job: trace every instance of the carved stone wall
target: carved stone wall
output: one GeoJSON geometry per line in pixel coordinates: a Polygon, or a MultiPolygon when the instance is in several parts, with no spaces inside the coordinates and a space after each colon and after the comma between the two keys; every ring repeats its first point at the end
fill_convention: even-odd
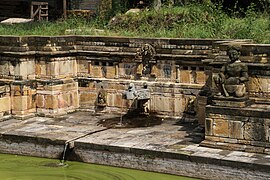
{"type": "MultiPolygon", "coordinates": [[[[241,103],[237,102],[237,98],[234,98],[234,106],[223,103],[229,103],[229,100],[219,104],[213,104],[206,106],[205,133],[205,141],[203,141],[202,145],[227,149],[240,150],[249,152],[270,153],[270,149],[269,112],[270,105],[269,98],[269,77],[270,44],[255,44],[243,42],[237,42],[237,44],[241,46],[241,53],[240,60],[248,66],[249,80],[247,84],[247,88],[249,100],[249,103],[244,106],[246,107],[240,107],[241,103]]],[[[213,46],[213,53],[211,56],[211,60],[208,62],[212,69],[212,73],[214,74],[218,73],[222,65],[229,60],[226,51],[228,46],[232,42],[218,43],[213,46]]],[[[215,87],[214,82],[211,87],[215,87]]]]}
{"type": "MultiPolygon", "coordinates": [[[[17,117],[23,118],[36,114],[48,116],[54,116],[77,110],[97,111],[96,105],[97,95],[102,85],[107,93],[107,106],[99,111],[104,112],[125,112],[131,107],[132,102],[122,99],[122,94],[127,88],[129,83],[132,82],[139,88],[146,82],[151,93],[150,105],[150,111],[160,115],[165,115],[177,117],[181,117],[187,108],[190,99],[194,99],[205,84],[212,71],[211,66],[208,61],[218,51],[215,49],[227,42],[219,40],[209,39],[160,39],[109,37],[77,36],[43,37],[36,36],[22,37],[10,37],[0,36],[0,61],[1,89],[5,89],[5,93],[0,97],[0,101],[10,104],[10,108],[3,109],[1,113],[5,115],[13,114],[17,117]],[[21,103],[21,109],[17,110],[12,101],[21,103]]],[[[242,43],[249,43],[247,40],[242,43]]]]}

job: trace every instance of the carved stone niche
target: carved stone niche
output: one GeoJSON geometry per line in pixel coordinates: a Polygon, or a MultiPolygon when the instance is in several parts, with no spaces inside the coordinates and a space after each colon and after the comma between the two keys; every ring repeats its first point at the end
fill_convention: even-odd
{"type": "Polygon", "coordinates": [[[98,107],[106,107],[107,105],[107,93],[102,84],[98,93],[96,104],[98,107]]]}
{"type": "Polygon", "coordinates": [[[16,66],[20,63],[20,60],[18,59],[13,59],[10,61],[11,65],[15,67],[16,66]]]}
{"type": "Polygon", "coordinates": [[[135,58],[135,59],[138,64],[137,71],[136,75],[140,77],[145,76],[156,77],[156,73],[154,69],[156,68],[155,65],[157,62],[155,58],[156,54],[156,50],[155,49],[152,45],[148,44],[144,44],[137,52],[135,58]]]}

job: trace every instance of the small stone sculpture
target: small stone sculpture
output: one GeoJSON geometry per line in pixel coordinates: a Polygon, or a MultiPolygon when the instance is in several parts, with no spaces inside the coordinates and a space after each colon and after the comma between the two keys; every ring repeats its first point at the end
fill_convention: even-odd
{"type": "Polygon", "coordinates": [[[132,83],[130,83],[127,90],[123,93],[125,94],[123,94],[125,99],[129,100],[133,100],[137,98],[137,92],[134,84],[132,83]]]}
{"type": "Polygon", "coordinates": [[[97,105],[100,106],[106,106],[107,100],[106,102],[107,94],[105,90],[104,89],[102,85],[101,88],[101,89],[98,94],[97,101],[97,105]]]}
{"type": "Polygon", "coordinates": [[[239,60],[240,54],[240,47],[238,46],[230,46],[228,49],[228,53],[230,60],[230,62],[226,63],[221,69],[220,73],[216,77],[215,75],[214,80],[216,84],[219,88],[221,94],[226,97],[232,96],[233,97],[241,97],[245,96],[246,92],[246,86],[245,84],[248,80],[248,67],[243,63],[239,60]]]}
{"type": "Polygon", "coordinates": [[[139,65],[138,66],[137,71],[137,75],[141,76],[144,75],[152,75],[151,72],[153,65],[156,64],[155,55],[156,53],[155,49],[152,45],[148,44],[144,44],[137,52],[135,58],[135,59],[139,59],[143,62],[139,65]]]}

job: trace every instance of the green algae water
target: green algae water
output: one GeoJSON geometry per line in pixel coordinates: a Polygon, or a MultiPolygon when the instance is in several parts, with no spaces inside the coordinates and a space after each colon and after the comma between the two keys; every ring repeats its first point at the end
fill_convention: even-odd
{"type": "Polygon", "coordinates": [[[65,166],[59,166],[60,160],[21,156],[14,155],[0,154],[0,179],[3,180],[68,180],[192,180],[192,178],[156,173],[142,171],[129,169],[89,164],[77,162],[73,162],[69,161],[65,166]]]}

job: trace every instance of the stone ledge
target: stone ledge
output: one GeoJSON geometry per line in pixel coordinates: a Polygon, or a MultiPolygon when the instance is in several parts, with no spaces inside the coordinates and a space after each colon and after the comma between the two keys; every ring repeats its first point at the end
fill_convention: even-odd
{"type": "Polygon", "coordinates": [[[218,142],[214,141],[204,140],[200,145],[205,147],[216,148],[227,150],[238,151],[242,151],[250,153],[261,153],[270,154],[269,152],[269,148],[267,147],[257,146],[253,145],[237,144],[225,142],[218,142]]]}
{"type": "Polygon", "coordinates": [[[224,107],[220,107],[211,105],[207,105],[206,108],[206,113],[220,114],[225,115],[237,116],[250,117],[268,118],[270,117],[270,111],[262,108],[256,108],[248,107],[242,108],[224,107]]]}
{"type": "MultiPolygon", "coordinates": [[[[226,168],[229,168],[247,171],[256,171],[256,174],[265,173],[269,173],[269,165],[265,162],[257,161],[253,162],[239,161],[239,159],[235,159],[221,158],[215,154],[212,154],[212,157],[205,154],[198,154],[196,150],[188,152],[187,150],[180,151],[176,153],[167,151],[159,151],[144,149],[126,147],[105,145],[101,144],[79,142],[75,141],[74,147],[75,145],[74,153],[79,157],[83,157],[82,161],[88,162],[87,158],[91,155],[88,153],[88,157],[85,153],[87,152],[98,153],[101,157],[97,157],[95,163],[101,164],[105,163],[107,165],[114,165],[113,163],[111,164],[102,161],[102,158],[109,157],[110,155],[114,156],[116,155],[134,157],[133,161],[134,160],[139,162],[142,157],[150,163],[160,159],[166,163],[178,161],[184,162],[202,166],[214,166],[226,168]],[[104,157],[102,157],[103,153],[104,157]]],[[[0,143],[6,147],[12,146],[11,150],[5,149],[0,152],[17,154],[28,155],[34,154],[35,156],[52,158],[61,158],[61,147],[59,150],[59,146],[64,148],[65,140],[51,139],[39,137],[16,135],[6,134],[2,134],[0,138],[0,143]],[[48,146],[52,150],[55,146],[55,150],[50,151],[54,153],[45,152],[48,146]],[[39,148],[38,151],[31,153],[31,151],[35,149],[29,149],[29,147],[32,148],[34,147],[39,148]],[[13,146],[15,142],[18,146],[13,146]],[[42,155],[43,151],[46,155],[42,155]],[[24,145],[29,144],[26,146],[24,145]]],[[[124,163],[119,159],[114,159],[112,158],[108,161],[113,161],[119,164],[124,163]]],[[[170,173],[179,175],[175,168],[175,172],[170,171],[170,173]]],[[[164,172],[156,168],[156,172],[164,172]]],[[[227,151],[227,153],[231,153],[233,151],[227,151]]],[[[203,152],[207,152],[206,148],[203,152]]],[[[79,160],[75,158],[74,160],[79,160]]],[[[145,170],[150,170],[146,168],[145,170]]],[[[126,167],[133,168],[128,166],[126,167]]]]}

